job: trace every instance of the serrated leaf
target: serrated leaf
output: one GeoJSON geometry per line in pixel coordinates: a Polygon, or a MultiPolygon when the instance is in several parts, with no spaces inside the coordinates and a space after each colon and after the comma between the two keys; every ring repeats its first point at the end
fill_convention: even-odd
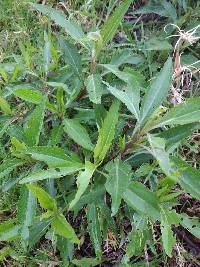
{"type": "Polygon", "coordinates": [[[123,197],[123,193],[127,190],[131,176],[131,166],[127,164],[122,162],[118,157],[114,162],[109,162],[106,166],[106,170],[109,172],[105,185],[107,191],[111,196],[112,200],[112,204],[111,208],[112,212],[112,216],[113,216],[117,213],[123,197]]]}
{"type": "Polygon", "coordinates": [[[181,104],[178,105],[168,111],[162,118],[155,122],[155,126],[152,128],[156,128],[161,127],[165,125],[182,125],[191,123],[198,122],[200,121],[200,98],[190,98],[192,99],[188,99],[185,103],[181,104]]]}
{"type": "Polygon", "coordinates": [[[172,255],[172,249],[176,242],[176,239],[171,228],[172,223],[173,224],[178,225],[179,223],[179,219],[178,215],[175,213],[176,212],[164,210],[162,207],[161,212],[161,230],[163,246],[166,253],[170,258],[172,255]]]}
{"type": "Polygon", "coordinates": [[[55,21],[55,23],[64,28],[64,29],[74,40],[79,42],[85,46],[85,43],[83,43],[82,39],[84,39],[85,35],[84,33],[78,24],[73,21],[69,20],[69,19],[67,20],[64,14],[61,12],[53,8],[41,4],[37,4],[31,3],[31,6],[44,14],[50,17],[50,19],[55,21]]]}
{"type": "Polygon", "coordinates": [[[170,157],[170,158],[174,165],[174,168],[178,171],[180,175],[179,176],[178,182],[184,190],[186,192],[190,194],[195,198],[199,199],[200,201],[200,174],[199,170],[196,169],[191,166],[184,161],[178,158],[173,156],[174,157],[170,157]]]}
{"type": "Polygon", "coordinates": [[[88,161],[86,161],[85,166],[85,170],[82,172],[80,172],[77,178],[77,181],[76,181],[78,189],[74,199],[70,202],[69,207],[69,209],[72,209],[77,202],[78,202],[80,198],[83,194],[87,188],[89,184],[90,180],[91,179],[96,167],[95,165],[88,161]]]}
{"type": "Polygon", "coordinates": [[[137,120],[139,120],[139,100],[140,102],[139,90],[129,85],[126,89],[125,91],[120,90],[111,86],[108,86],[107,88],[111,94],[112,94],[117,98],[124,103],[130,112],[134,115],[137,120]]]}
{"type": "Polygon", "coordinates": [[[126,257],[129,259],[134,256],[139,256],[143,251],[145,247],[145,244],[148,238],[148,230],[146,229],[137,229],[139,230],[134,230],[130,233],[128,237],[130,241],[129,242],[127,246],[126,253],[127,254],[123,257],[126,258],[126,257]]]}
{"type": "Polygon", "coordinates": [[[193,132],[199,128],[200,128],[200,124],[198,123],[189,123],[191,124],[187,124],[178,126],[165,130],[157,135],[155,136],[166,139],[165,140],[165,144],[167,149],[171,148],[171,147],[177,143],[179,143],[185,138],[192,134],[193,132]]]}
{"type": "Polygon", "coordinates": [[[66,238],[70,239],[70,241],[74,243],[79,244],[80,241],[78,239],[75,233],[73,228],[72,227],[67,221],[63,214],[57,214],[53,220],[51,224],[52,227],[56,234],[57,234],[66,238]]]}
{"type": "Polygon", "coordinates": [[[76,47],[65,40],[64,40],[60,38],[59,39],[60,46],[64,55],[64,59],[66,64],[69,64],[72,68],[74,72],[79,78],[81,81],[82,79],[82,66],[81,57],[76,47]]]}
{"type": "Polygon", "coordinates": [[[56,203],[54,198],[53,198],[44,190],[40,187],[30,184],[29,184],[25,186],[27,186],[27,187],[38,200],[38,201],[40,205],[43,209],[48,209],[54,211],[57,209],[56,203]]]}
{"type": "Polygon", "coordinates": [[[180,215],[181,219],[180,224],[185,228],[192,234],[198,238],[199,240],[200,238],[200,225],[199,218],[196,218],[190,217],[186,214],[182,214],[180,215]]]}
{"type": "Polygon", "coordinates": [[[21,227],[20,225],[16,225],[15,222],[15,220],[10,220],[0,224],[0,241],[10,241],[14,240],[18,237],[19,233],[19,231],[21,227]]]}
{"type": "Polygon", "coordinates": [[[101,104],[101,98],[103,91],[103,85],[101,77],[101,75],[97,74],[90,74],[86,79],[85,83],[89,96],[90,101],[91,101],[96,104],[101,104]]]}
{"type": "Polygon", "coordinates": [[[102,262],[102,260],[98,258],[81,258],[80,260],[76,259],[72,260],[72,262],[75,266],[86,267],[100,266],[100,265],[102,262]]]}
{"type": "Polygon", "coordinates": [[[21,225],[21,231],[20,231],[23,242],[23,245],[26,249],[28,245],[28,241],[30,233],[30,226],[33,225],[34,218],[36,214],[36,211],[37,203],[35,198],[31,191],[29,191],[26,187],[22,187],[20,197],[20,199],[18,203],[18,220],[21,225]]]}
{"type": "Polygon", "coordinates": [[[94,150],[94,160],[97,164],[101,162],[104,158],[111,145],[112,141],[114,137],[115,131],[115,127],[117,123],[119,114],[118,113],[119,107],[120,105],[118,101],[114,101],[109,110],[107,114],[100,130],[99,129],[99,133],[98,140],[96,146],[94,150]]]}
{"type": "Polygon", "coordinates": [[[66,155],[63,149],[59,147],[54,147],[38,146],[36,147],[28,148],[23,152],[29,155],[34,159],[38,161],[42,161],[46,163],[49,167],[53,168],[58,167],[67,167],[74,166],[76,163],[81,165],[81,163],[79,162],[75,162],[71,159],[69,155],[66,155]]]}
{"type": "Polygon", "coordinates": [[[152,114],[160,105],[166,96],[170,88],[172,79],[172,60],[173,59],[169,58],[168,59],[164,65],[163,69],[160,72],[156,78],[152,83],[150,87],[144,97],[142,105],[141,114],[140,125],[144,125],[148,119],[152,114]]]}
{"type": "Polygon", "coordinates": [[[92,241],[95,251],[96,256],[99,256],[99,258],[102,254],[101,244],[102,244],[101,234],[99,218],[98,210],[95,204],[89,204],[87,208],[87,213],[88,229],[91,241],[92,241]]]}
{"type": "Polygon", "coordinates": [[[32,248],[40,239],[46,232],[48,230],[51,220],[52,219],[47,220],[43,220],[39,219],[37,222],[36,220],[32,226],[30,226],[30,231],[29,235],[28,244],[29,248],[32,248]]]}
{"type": "Polygon", "coordinates": [[[59,251],[60,251],[60,255],[62,259],[62,265],[61,265],[62,267],[69,266],[69,262],[71,262],[73,258],[74,254],[74,244],[69,241],[69,239],[59,236],[58,237],[56,245],[59,251]]]}
{"type": "Polygon", "coordinates": [[[44,57],[44,71],[47,78],[48,76],[51,60],[51,44],[50,39],[47,33],[45,31],[44,33],[44,40],[45,42],[43,55],[44,57]]]}
{"type": "Polygon", "coordinates": [[[165,150],[165,140],[159,137],[153,136],[155,135],[148,134],[147,136],[151,147],[151,152],[154,157],[155,157],[164,173],[169,176],[172,174],[172,168],[169,156],[169,152],[168,154],[165,150]]]}
{"type": "Polygon", "coordinates": [[[6,100],[5,98],[4,100],[4,98],[0,96],[0,107],[3,112],[4,113],[10,115],[12,112],[9,104],[6,100]]]}
{"type": "Polygon", "coordinates": [[[94,146],[91,141],[89,135],[87,131],[77,120],[73,119],[65,119],[64,122],[64,130],[69,136],[72,139],[78,144],[84,148],[88,150],[93,151],[94,147],[94,146]]]}
{"type": "Polygon", "coordinates": [[[8,159],[4,160],[0,166],[0,179],[11,173],[15,168],[24,164],[25,162],[23,160],[14,158],[12,159],[8,159]]]}
{"type": "Polygon", "coordinates": [[[128,9],[130,4],[131,4],[132,0],[126,0],[118,7],[117,7],[113,14],[112,14],[104,24],[100,32],[102,37],[103,45],[106,45],[114,36],[124,16],[128,9]]]}
{"type": "MultiPolygon", "coordinates": [[[[43,96],[42,92],[39,91],[39,90],[28,88],[24,88],[24,86],[17,86],[13,88],[12,87],[13,94],[18,97],[28,102],[36,104],[40,104],[42,100],[43,96]]],[[[50,103],[49,102],[47,98],[46,103],[46,108],[54,112],[56,111],[55,107],[50,103]]]]}
{"type": "Polygon", "coordinates": [[[126,203],[140,214],[147,215],[151,218],[155,220],[159,219],[160,215],[159,216],[159,211],[158,200],[155,193],[150,191],[149,189],[142,184],[138,182],[132,182],[129,186],[129,187],[123,195],[123,197],[126,203]]]}
{"type": "Polygon", "coordinates": [[[67,167],[62,167],[52,168],[45,170],[35,171],[18,182],[21,184],[27,183],[34,182],[41,180],[50,179],[60,178],[64,176],[72,174],[81,170],[84,168],[84,165],[83,165],[79,163],[73,166],[67,167]]]}
{"type": "Polygon", "coordinates": [[[99,66],[101,66],[105,68],[108,72],[111,72],[116,76],[123,81],[127,83],[131,83],[132,79],[133,81],[133,76],[129,73],[124,71],[120,71],[116,65],[106,64],[99,64],[99,66]]]}
{"type": "Polygon", "coordinates": [[[43,124],[44,115],[45,107],[46,97],[44,97],[41,103],[35,109],[32,113],[30,117],[25,124],[24,129],[24,135],[25,143],[30,146],[33,146],[38,144],[39,143],[39,139],[43,124]]]}

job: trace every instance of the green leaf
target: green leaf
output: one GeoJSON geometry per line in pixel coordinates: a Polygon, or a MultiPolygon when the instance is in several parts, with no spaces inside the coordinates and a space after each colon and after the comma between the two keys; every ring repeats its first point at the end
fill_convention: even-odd
{"type": "Polygon", "coordinates": [[[148,238],[148,230],[146,229],[136,229],[138,230],[134,230],[129,234],[128,239],[129,237],[129,242],[127,246],[126,253],[127,254],[123,257],[129,259],[134,256],[139,256],[143,251],[145,247],[145,244],[148,238]]]}
{"type": "Polygon", "coordinates": [[[62,263],[61,265],[62,267],[69,266],[69,262],[71,262],[74,255],[74,244],[69,241],[69,239],[59,236],[58,237],[57,241],[56,246],[58,249],[60,253],[60,255],[62,259],[62,263]]]}
{"type": "Polygon", "coordinates": [[[89,135],[87,131],[77,120],[73,119],[65,119],[64,122],[64,130],[69,136],[72,139],[78,144],[84,148],[88,150],[93,151],[94,147],[94,146],[91,142],[89,135]]]}
{"type": "Polygon", "coordinates": [[[138,182],[132,182],[129,187],[123,195],[123,197],[126,203],[140,214],[148,215],[151,219],[158,220],[160,216],[159,211],[158,200],[155,193],[150,191],[149,189],[142,184],[138,182]]]}
{"type": "Polygon", "coordinates": [[[183,139],[189,136],[196,130],[199,128],[200,128],[200,124],[198,123],[189,123],[191,124],[187,124],[174,127],[166,130],[162,132],[155,136],[166,139],[165,140],[165,144],[167,149],[171,148],[174,145],[181,142],[183,139]]]}
{"type": "Polygon", "coordinates": [[[59,39],[60,46],[63,52],[64,56],[65,63],[70,65],[72,68],[74,72],[79,78],[81,81],[82,79],[82,66],[81,57],[76,47],[68,42],[60,38],[59,39]]]}
{"type": "Polygon", "coordinates": [[[132,75],[129,73],[124,71],[120,71],[117,66],[109,64],[99,64],[99,66],[101,66],[105,68],[108,72],[104,73],[107,74],[109,72],[111,72],[116,76],[123,81],[127,83],[132,83],[130,82],[134,79],[133,75],[132,75]]]}
{"type": "Polygon", "coordinates": [[[172,255],[172,249],[176,242],[176,239],[171,228],[171,224],[173,224],[178,225],[180,220],[179,221],[179,217],[174,211],[170,211],[164,210],[162,207],[161,212],[161,230],[163,246],[166,253],[170,258],[172,255]]]}
{"type": "Polygon", "coordinates": [[[77,166],[76,164],[73,166],[67,167],[63,167],[51,168],[47,170],[34,171],[29,175],[21,180],[20,181],[19,183],[22,184],[26,183],[35,182],[40,180],[51,179],[60,178],[64,176],[72,174],[81,170],[82,168],[83,170],[83,165],[80,165],[80,162],[77,166]]]}
{"type": "Polygon", "coordinates": [[[180,175],[178,181],[178,182],[184,190],[186,192],[190,194],[191,194],[191,196],[200,200],[200,172],[196,169],[191,166],[184,161],[176,157],[170,157],[170,158],[174,165],[174,168],[178,171],[180,175]]]}
{"type": "Polygon", "coordinates": [[[118,101],[114,101],[109,110],[104,121],[100,130],[99,131],[99,135],[98,140],[96,146],[94,150],[94,160],[96,164],[100,163],[104,158],[111,145],[112,141],[114,137],[115,131],[115,127],[117,123],[119,114],[118,113],[119,107],[120,105],[118,101]]]}
{"type": "Polygon", "coordinates": [[[94,247],[96,256],[100,257],[102,254],[101,245],[102,243],[100,226],[98,210],[95,204],[89,204],[87,208],[87,213],[88,229],[90,237],[91,240],[94,247]]]}
{"type": "Polygon", "coordinates": [[[20,226],[15,224],[15,220],[10,220],[0,224],[0,241],[10,241],[14,240],[18,237],[20,228],[22,227],[20,226]]]}
{"type": "Polygon", "coordinates": [[[48,209],[54,211],[57,209],[56,203],[55,199],[50,196],[47,192],[40,187],[32,185],[33,184],[28,184],[27,187],[38,200],[38,201],[40,205],[43,209],[48,209]]]}
{"type": "Polygon", "coordinates": [[[36,145],[39,143],[39,139],[43,124],[44,115],[45,107],[46,97],[44,97],[41,103],[35,109],[28,120],[27,121],[24,127],[24,138],[27,145],[32,146],[36,145]]]}
{"type": "Polygon", "coordinates": [[[200,121],[200,98],[190,98],[192,99],[188,99],[185,103],[181,104],[178,105],[171,109],[160,119],[153,124],[156,125],[152,128],[156,128],[161,127],[165,125],[182,125],[196,122],[200,121]]]}
{"type": "Polygon", "coordinates": [[[15,168],[24,164],[25,162],[23,160],[14,158],[12,159],[8,159],[4,160],[2,164],[0,166],[0,179],[11,173],[15,168]]]}
{"type": "Polygon", "coordinates": [[[103,91],[103,86],[101,76],[98,74],[90,74],[86,79],[85,83],[89,96],[90,101],[91,101],[96,104],[101,104],[101,98],[103,91]]]}
{"type": "Polygon", "coordinates": [[[23,242],[23,246],[27,249],[30,232],[30,226],[33,225],[34,217],[35,219],[37,203],[35,198],[31,191],[29,191],[26,187],[22,187],[21,190],[20,199],[18,203],[18,220],[21,225],[21,235],[23,242]]]}
{"type": "Polygon", "coordinates": [[[45,31],[44,34],[44,42],[45,40],[44,50],[43,55],[44,53],[44,71],[47,78],[48,76],[51,60],[51,44],[50,39],[47,33],[45,31]]]}
{"type": "Polygon", "coordinates": [[[0,107],[3,112],[4,113],[10,115],[12,112],[10,106],[6,100],[2,97],[0,95],[0,107]]]}
{"type": "Polygon", "coordinates": [[[111,94],[112,94],[117,98],[124,103],[130,112],[134,115],[137,120],[139,120],[139,100],[140,102],[139,90],[129,85],[129,87],[128,85],[125,91],[123,91],[109,85],[107,88],[111,94]]]}
{"type": "Polygon", "coordinates": [[[168,58],[163,68],[160,72],[157,77],[152,83],[150,87],[144,97],[144,98],[142,105],[141,114],[140,125],[144,125],[148,119],[152,114],[160,105],[166,96],[170,88],[172,79],[172,59],[168,58]]]}
{"type": "Polygon", "coordinates": [[[180,224],[185,228],[192,234],[199,239],[200,239],[200,225],[199,218],[191,218],[186,214],[182,214],[180,215],[181,219],[180,224]]]}
{"type": "Polygon", "coordinates": [[[72,260],[72,262],[75,266],[86,267],[100,266],[100,265],[102,262],[102,260],[98,258],[82,258],[79,260],[76,259],[72,260]]]}
{"type": "Polygon", "coordinates": [[[131,166],[127,164],[122,162],[118,157],[114,162],[110,162],[106,165],[106,169],[109,173],[106,182],[105,186],[107,191],[111,196],[112,200],[112,204],[111,208],[112,212],[112,216],[116,215],[116,213],[117,213],[123,197],[123,193],[127,190],[131,176],[131,166]]]}
{"type": "Polygon", "coordinates": [[[66,238],[71,239],[69,240],[73,243],[79,244],[80,241],[78,239],[75,233],[73,228],[71,226],[67,221],[63,214],[57,214],[53,220],[51,224],[52,227],[56,234],[57,234],[66,238]]]}
{"type": "Polygon", "coordinates": [[[42,161],[46,163],[49,167],[68,167],[73,166],[76,164],[81,166],[81,163],[79,162],[75,162],[71,159],[69,155],[66,155],[63,149],[59,147],[50,147],[42,146],[38,146],[36,147],[28,148],[23,152],[29,155],[31,155],[32,158],[38,161],[42,161]]]}
{"type": "MultiPolygon", "coordinates": [[[[40,104],[42,100],[43,96],[42,92],[39,91],[39,90],[28,88],[24,88],[24,86],[17,86],[13,88],[12,87],[13,93],[14,95],[28,102],[36,104],[40,104]]],[[[54,112],[56,111],[55,107],[50,103],[49,102],[47,98],[46,103],[46,108],[54,112]]]]}
{"type": "Polygon", "coordinates": [[[78,24],[73,21],[67,20],[64,14],[61,12],[51,7],[40,4],[35,4],[31,3],[31,6],[44,14],[50,17],[50,19],[55,21],[55,23],[64,28],[64,29],[74,40],[79,42],[85,46],[85,43],[83,43],[82,39],[84,39],[85,35],[84,33],[78,24]]]}
{"type": "Polygon", "coordinates": [[[37,221],[35,221],[33,225],[29,227],[30,229],[28,243],[29,248],[32,248],[40,239],[45,234],[49,227],[51,220],[52,219],[46,220],[41,220],[41,218],[37,221]]]}
{"type": "Polygon", "coordinates": [[[114,36],[124,16],[128,9],[130,4],[131,4],[132,0],[126,0],[118,7],[117,7],[113,14],[112,14],[104,24],[101,30],[101,34],[103,43],[103,45],[106,45],[114,36]]]}
{"type": "Polygon", "coordinates": [[[165,150],[165,140],[159,137],[155,137],[154,135],[149,134],[147,135],[151,148],[151,152],[154,157],[155,157],[164,173],[169,176],[172,174],[172,168],[170,160],[169,155],[165,150]]]}
{"type": "Polygon", "coordinates": [[[69,207],[69,209],[72,209],[77,202],[78,202],[80,198],[83,194],[87,188],[89,184],[90,180],[91,179],[96,167],[95,165],[88,161],[86,161],[85,166],[85,170],[82,172],[80,172],[77,178],[77,181],[76,181],[78,189],[74,199],[70,202],[69,207]]]}

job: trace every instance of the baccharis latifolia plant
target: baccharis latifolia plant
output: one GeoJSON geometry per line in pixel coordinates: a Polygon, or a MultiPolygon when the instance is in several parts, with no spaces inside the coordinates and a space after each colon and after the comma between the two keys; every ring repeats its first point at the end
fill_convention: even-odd
{"type": "Polygon", "coordinates": [[[179,196],[185,192],[195,199],[200,201],[200,172],[185,160],[179,153],[180,142],[193,134],[199,128],[200,112],[200,97],[192,97],[173,107],[167,100],[173,84],[173,73],[174,69],[171,50],[162,54],[163,64],[158,64],[160,70],[156,73],[154,67],[153,76],[145,77],[139,66],[148,63],[142,53],[135,53],[125,45],[117,49],[112,42],[132,1],[124,0],[109,16],[101,26],[94,26],[86,32],[74,19],[67,19],[63,11],[41,4],[31,4],[31,8],[43,18],[44,34],[44,42],[36,49],[29,43],[20,43],[19,51],[0,64],[0,82],[1,90],[0,101],[1,115],[0,119],[1,155],[0,175],[1,179],[1,189],[4,195],[15,190],[19,199],[17,205],[17,213],[12,215],[10,220],[4,220],[0,226],[0,240],[10,242],[18,242],[28,254],[41,240],[50,239],[62,256],[63,266],[67,266],[77,258],[73,253],[74,248],[84,246],[84,242],[91,241],[96,258],[91,259],[86,266],[96,266],[103,261],[103,244],[111,235],[123,241],[124,254],[121,260],[121,266],[129,266],[132,257],[141,255],[147,250],[154,254],[156,243],[162,244],[163,253],[171,258],[176,239],[175,228],[180,226],[186,229],[193,235],[200,239],[200,225],[197,219],[181,212],[179,205],[179,196]],[[129,220],[129,231],[122,227],[124,219],[129,220]],[[55,25],[60,27],[60,32],[51,30],[52,20],[55,25]],[[155,238],[155,224],[160,231],[160,239],[155,238]],[[82,218],[78,225],[73,226],[74,219],[78,217],[82,218]]]}

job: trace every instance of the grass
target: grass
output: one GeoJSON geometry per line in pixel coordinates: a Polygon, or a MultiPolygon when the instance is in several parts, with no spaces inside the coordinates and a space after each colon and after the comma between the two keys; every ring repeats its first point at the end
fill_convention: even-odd
{"type": "Polygon", "coordinates": [[[156,1],[137,1],[133,2],[108,0],[104,1],[30,1],[38,5],[30,5],[29,1],[0,0],[0,167],[1,189],[0,214],[0,265],[5,266],[84,266],[200,266],[200,261],[199,186],[199,123],[200,119],[199,78],[199,43],[200,31],[199,22],[200,6],[198,1],[156,1]],[[53,6],[54,11],[46,10],[45,6],[53,6]]]}

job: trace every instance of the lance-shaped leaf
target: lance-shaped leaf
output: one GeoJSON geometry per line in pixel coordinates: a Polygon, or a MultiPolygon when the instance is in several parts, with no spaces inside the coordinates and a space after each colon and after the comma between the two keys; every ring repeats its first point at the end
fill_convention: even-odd
{"type": "Polygon", "coordinates": [[[94,146],[91,141],[89,135],[87,131],[77,120],[73,119],[65,119],[64,122],[64,130],[69,136],[72,139],[78,144],[84,148],[88,150],[93,151],[94,147],[94,146]]]}
{"type": "Polygon", "coordinates": [[[94,159],[96,164],[100,163],[104,158],[111,145],[112,141],[114,137],[115,131],[115,127],[117,123],[119,114],[118,113],[119,107],[120,105],[118,101],[114,101],[109,110],[106,116],[101,128],[99,132],[98,140],[96,146],[94,150],[94,159]]]}
{"type": "Polygon", "coordinates": [[[190,123],[199,122],[200,120],[200,98],[190,98],[192,99],[188,99],[185,103],[181,104],[180,104],[169,110],[161,119],[156,122],[155,123],[153,128],[156,128],[161,127],[165,125],[182,125],[190,123]]]}
{"type": "Polygon", "coordinates": [[[81,162],[75,162],[71,159],[69,155],[66,155],[63,149],[59,147],[50,147],[42,146],[38,146],[36,147],[28,148],[22,152],[29,155],[36,160],[45,162],[49,167],[64,167],[73,166],[77,163],[78,164],[81,162]]]}
{"type": "Polygon", "coordinates": [[[118,7],[117,7],[113,14],[112,14],[104,24],[101,30],[101,34],[103,43],[103,45],[106,45],[114,36],[124,16],[128,9],[130,4],[131,4],[132,0],[126,0],[118,7]]]}
{"type": "Polygon", "coordinates": [[[92,74],[88,76],[85,83],[89,96],[90,101],[91,101],[96,104],[101,104],[101,98],[103,91],[103,86],[101,76],[98,74],[92,74]]]}
{"type": "Polygon", "coordinates": [[[125,91],[120,90],[111,86],[108,86],[107,88],[111,94],[112,94],[117,98],[124,103],[130,112],[134,115],[137,120],[139,120],[139,105],[140,97],[138,88],[135,88],[129,84],[125,90],[125,91]]]}
{"type": "Polygon", "coordinates": [[[124,71],[120,71],[116,65],[106,64],[99,64],[99,66],[101,66],[105,68],[108,72],[111,72],[116,76],[123,81],[127,83],[131,83],[134,79],[133,75],[132,75],[129,73],[124,71]]]}
{"type": "Polygon", "coordinates": [[[170,157],[171,161],[175,164],[174,165],[173,167],[178,171],[180,175],[178,181],[181,186],[184,190],[186,192],[190,194],[195,198],[196,198],[200,200],[200,172],[196,169],[191,166],[184,161],[176,157],[170,157]]]}
{"type": "Polygon", "coordinates": [[[56,203],[55,199],[50,196],[47,192],[40,187],[30,184],[28,184],[27,187],[38,200],[38,201],[40,205],[43,209],[46,209],[54,211],[57,209],[56,203]]]}
{"type": "Polygon", "coordinates": [[[166,96],[170,88],[172,79],[172,59],[168,58],[163,68],[158,75],[153,81],[150,87],[144,97],[144,100],[142,104],[141,114],[140,125],[144,125],[148,119],[152,114],[160,105],[166,96]]]}
{"type": "Polygon", "coordinates": [[[19,231],[21,228],[21,226],[20,225],[16,225],[15,220],[10,220],[0,224],[0,241],[8,241],[15,240],[19,235],[19,231]]]}
{"type": "Polygon", "coordinates": [[[200,239],[200,223],[199,218],[191,218],[186,214],[182,214],[180,215],[181,219],[180,224],[185,228],[191,233],[199,239],[200,239]]]}
{"type": "Polygon", "coordinates": [[[165,140],[159,137],[155,137],[154,135],[148,134],[148,140],[150,144],[151,148],[151,152],[154,157],[155,157],[164,173],[169,176],[172,174],[172,168],[170,160],[169,155],[165,150],[165,140]]]}
{"type": "Polygon", "coordinates": [[[82,66],[81,57],[76,47],[68,42],[60,38],[59,39],[60,46],[63,52],[64,56],[65,63],[70,65],[72,68],[74,72],[79,78],[81,81],[82,77],[82,66]]]}
{"type": "Polygon", "coordinates": [[[41,180],[50,179],[60,178],[64,176],[72,174],[79,171],[84,168],[84,165],[80,164],[81,163],[77,163],[73,165],[75,166],[63,167],[52,168],[45,170],[35,171],[18,182],[21,184],[27,183],[34,182],[41,180]]]}
{"type": "Polygon", "coordinates": [[[125,257],[124,255],[124,260],[127,259],[129,259],[134,256],[139,256],[143,251],[144,250],[146,241],[148,240],[149,234],[147,229],[136,229],[138,230],[133,230],[129,235],[128,237],[130,241],[129,242],[127,246],[126,253],[125,257]]]}
{"type": "Polygon", "coordinates": [[[168,211],[161,208],[161,229],[163,246],[166,253],[169,257],[173,256],[171,255],[174,244],[175,246],[176,240],[176,239],[171,228],[171,226],[172,224],[177,225],[179,224],[180,220],[179,216],[173,211],[168,211]]]}
{"type": "Polygon", "coordinates": [[[30,226],[34,224],[34,220],[36,213],[37,204],[36,199],[30,190],[28,190],[24,185],[21,189],[20,199],[18,203],[18,220],[21,225],[21,235],[23,242],[24,249],[25,247],[26,249],[28,245],[28,241],[30,233],[30,226]]]}
{"type": "Polygon", "coordinates": [[[87,188],[89,184],[91,178],[95,170],[96,166],[90,162],[88,161],[86,161],[85,166],[85,170],[82,172],[80,172],[77,178],[77,185],[78,189],[74,199],[71,202],[69,206],[69,209],[72,209],[77,202],[78,202],[80,198],[83,194],[87,188]]]}
{"type": "Polygon", "coordinates": [[[47,220],[41,220],[41,218],[37,219],[31,227],[30,225],[30,231],[29,235],[28,244],[29,248],[32,248],[40,239],[46,232],[48,230],[51,220],[51,218],[47,220]]]}
{"type": "Polygon", "coordinates": [[[200,128],[200,124],[198,123],[191,123],[189,124],[181,125],[174,127],[173,127],[162,132],[155,136],[166,139],[165,140],[165,144],[167,149],[171,148],[174,145],[181,142],[182,140],[190,135],[196,130],[200,128]]]}
{"type": "MultiPolygon", "coordinates": [[[[19,85],[13,88],[12,89],[14,95],[28,102],[36,104],[40,104],[43,98],[43,93],[38,90],[30,88],[27,85],[27,88],[24,88],[24,85],[19,86],[19,85]]],[[[54,112],[56,111],[56,109],[46,98],[46,108],[54,112]]]]}
{"type": "Polygon", "coordinates": [[[67,221],[63,214],[57,214],[53,220],[51,224],[52,227],[56,234],[57,234],[66,238],[71,239],[69,240],[73,243],[79,244],[79,241],[75,233],[73,228],[72,227],[67,221]]]}
{"type": "Polygon", "coordinates": [[[55,23],[64,28],[64,29],[74,40],[79,42],[85,45],[81,40],[82,39],[86,36],[78,24],[73,21],[67,20],[64,14],[61,12],[51,7],[40,4],[35,4],[31,3],[31,6],[49,17],[51,20],[55,21],[55,23]]]}
{"type": "Polygon", "coordinates": [[[26,162],[20,159],[12,158],[14,159],[8,159],[4,160],[2,164],[0,166],[0,179],[4,177],[10,173],[17,167],[22,165],[26,162]]]}
{"type": "Polygon", "coordinates": [[[45,96],[39,106],[37,106],[33,112],[30,117],[25,124],[24,129],[24,138],[27,145],[32,146],[36,145],[39,143],[39,139],[43,124],[44,115],[46,98],[45,96]]]}
{"type": "Polygon", "coordinates": [[[90,237],[91,240],[94,247],[96,256],[100,256],[99,257],[102,255],[101,245],[102,243],[100,226],[99,217],[99,213],[97,208],[95,204],[89,204],[87,208],[87,213],[88,229],[90,237]]]}
{"type": "Polygon", "coordinates": [[[112,200],[112,204],[111,208],[112,212],[112,216],[114,216],[117,212],[121,203],[121,201],[123,197],[123,193],[127,190],[131,176],[130,171],[131,173],[131,166],[127,164],[122,162],[118,157],[114,162],[109,162],[106,166],[106,170],[109,172],[106,182],[105,186],[107,191],[111,196],[112,200]]]}
{"type": "Polygon", "coordinates": [[[12,113],[11,110],[9,103],[4,98],[0,96],[0,108],[3,112],[4,113],[10,115],[12,113]]]}
{"type": "Polygon", "coordinates": [[[126,203],[140,214],[147,215],[151,218],[155,220],[158,220],[160,216],[159,211],[158,200],[155,193],[150,191],[149,189],[142,184],[138,182],[132,182],[129,186],[129,187],[123,195],[123,197],[126,203]]]}

